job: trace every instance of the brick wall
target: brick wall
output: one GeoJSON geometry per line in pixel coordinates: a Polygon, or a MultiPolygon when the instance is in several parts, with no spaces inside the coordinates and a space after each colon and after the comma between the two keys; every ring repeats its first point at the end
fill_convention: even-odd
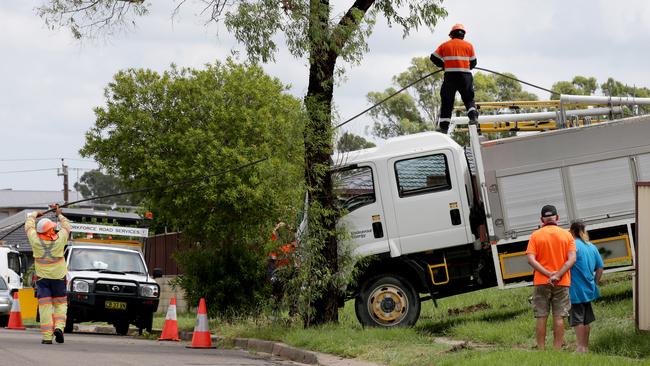
{"type": "Polygon", "coordinates": [[[165,314],[169,305],[170,300],[172,296],[176,296],[177,306],[177,313],[186,312],[188,311],[188,305],[185,299],[185,295],[182,289],[179,287],[174,288],[170,283],[176,276],[167,275],[160,278],[156,279],[156,281],[161,288],[160,299],[157,312],[165,314]]]}

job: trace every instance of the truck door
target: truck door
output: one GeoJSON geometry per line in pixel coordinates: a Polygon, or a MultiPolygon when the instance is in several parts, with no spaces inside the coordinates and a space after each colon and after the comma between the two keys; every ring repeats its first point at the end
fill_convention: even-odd
{"type": "Polygon", "coordinates": [[[350,238],[356,247],[357,253],[364,255],[376,254],[388,251],[387,232],[375,166],[371,163],[365,163],[361,165],[356,165],[338,170],[333,173],[334,191],[338,206],[347,211],[346,215],[340,219],[338,224],[343,226],[350,234],[350,238]]]}
{"type": "Polygon", "coordinates": [[[461,200],[461,192],[464,192],[464,186],[458,182],[457,168],[454,164],[453,154],[451,150],[443,149],[442,150],[395,158],[388,160],[388,168],[394,200],[394,208],[398,232],[397,234],[403,254],[412,253],[470,243],[466,229],[466,217],[461,200]]]}

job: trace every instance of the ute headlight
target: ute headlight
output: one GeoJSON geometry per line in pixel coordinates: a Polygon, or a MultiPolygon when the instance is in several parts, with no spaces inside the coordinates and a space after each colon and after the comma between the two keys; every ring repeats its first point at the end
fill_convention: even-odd
{"type": "Polygon", "coordinates": [[[72,291],[75,292],[88,293],[89,291],[89,284],[87,281],[81,280],[74,280],[72,284],[72,291]]]}
{"type": "Polygon", "coordinates": [[[159,289],[158,285],[154,284],[146,284],[140,286],[140,295],[143,297],[152,297],[154,298],[159,296],[159,289]]]}

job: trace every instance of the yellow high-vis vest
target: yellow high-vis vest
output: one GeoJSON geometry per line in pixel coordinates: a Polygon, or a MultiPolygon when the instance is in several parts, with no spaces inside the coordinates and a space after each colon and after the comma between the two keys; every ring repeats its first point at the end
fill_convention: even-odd
{"type": "Polygon", "coordinates": [[[62,215],[58,216],[61,228],[58,234],[58,239],[54,241],[44,240],[39,237],[35,229],[36,223],[35,215],[31,214],[27,216],[25,224],[25,230],[32,249],[35,262],[36,275],[40,278],[53,279],[63,279],[67,273],[67,267],[64,256],[64,248],[67,242],[71,228],[69,220],[62,215]]]}

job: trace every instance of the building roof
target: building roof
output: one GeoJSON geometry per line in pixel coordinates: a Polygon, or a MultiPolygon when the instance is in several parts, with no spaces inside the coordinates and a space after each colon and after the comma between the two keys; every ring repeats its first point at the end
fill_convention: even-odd
{"type": "MultiPolygon", "coordinates": [[[[31,252],[31,247],[28,242],[26,234],[22,227],[25,221],[27,213],[34,211],[31,209],[25,209],[18,213],[0,221],[0,240],[20,251],[31,252]]],[[[62,214],[74,222],[80,222],[84,219],[91,218],[97,218],[115,220],[121,225],[127,224],[136,224],[143,219],[137,213],[129,213],[114,211],[100,211],[89,209],[63,208],[62,214]]],[[[49,213],[45,216],[54,219],[53,213],[49,213]]]]}
{"type": "MultiPolygon", "coordinates": [[[[63,191],[47,191],[25,190],[0,189],[0,208],[44,208],[53,203],[64,203],[63,191]]],[[[83,199],[82,195],[78,192],[74,191],[69,191],[69,201],[74,201],[83,199]]]]}

